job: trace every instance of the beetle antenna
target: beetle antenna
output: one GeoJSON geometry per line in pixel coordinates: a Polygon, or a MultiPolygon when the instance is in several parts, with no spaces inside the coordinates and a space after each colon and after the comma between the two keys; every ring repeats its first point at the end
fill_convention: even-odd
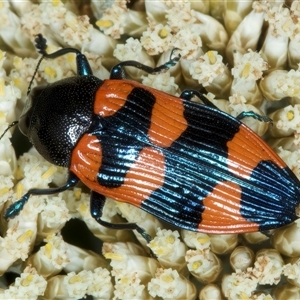
{"type": "Polygon", "coordinates": [[[47,41],[43,36],[42,34],[38,34],[35,39],[35,46],[38,52],[39,53],[43,55],[44,57],[48,58],[53,59],[68,53],[74,53],[77,55],[82,55],[82,54],[78,49],[69,47],[67,48],[63,48],[53,53],[47,53],[46,48],[47,50],[47,41]]]}
{"type": "Polygon", "coordinates": [[[15,121],[14,121],[10,124],[8,126],[5,130],[0,137],[0,141],[1,140],[8,130],[13,127],[20,122],[17,120],[15,121]]]}
{"type": "Polygon", "coordinates": [[[37,64],[36,68],[32,77],[29,84],[27,91],[27,97],[31,91],[31,87],[34,79],[36,75],[40,65],[42,61],[45,57],[44,54],[39,60],[37,64]]]}
{"type": "Polygon", "coordinates": [[[47,40],[44,38],[42,34],[38,34],[35,40],[35,46],[38,52],[43,55],[43,58],[46,58],[53,59],[66,54],[69,53],[74,53],[76,54],[77,74],[77,75],[84,76],[91,75],[93,74],[87,59],[78,49],[69,47],[67,48],[63,48],[53,53],[48,54],[46,50],[47,48],[47,40]]]}
{"type": "Polygon", "coordinates": [[[35,70],[28,87],[27,92],[27,97],[31,91],[32,84],[41,63],[44,58],[48,58],[53,59],[66,54],[69,53],[75,53],[76,55],[77,69],[77,74],[83,76],[88,75],[92,75],[92,71],[88,62],[86,58],[80,51],[75,48],[63,48],[53,53],[48,54],[46,50],[47,48],[47,41],[43,36],[42,34],[38,34],[35,39],[35,46],[38,52],[38,53],[42,54],[42,56],[38,62],[38,63],[35,70]]]}

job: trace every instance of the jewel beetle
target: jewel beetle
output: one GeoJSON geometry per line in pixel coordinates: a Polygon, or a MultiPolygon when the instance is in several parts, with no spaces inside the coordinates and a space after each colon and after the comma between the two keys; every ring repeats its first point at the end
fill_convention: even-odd
{"type": "Polygon", "coordinates": [[[296,214],[300,200],[300,185],[298,179],[277,154],[255,133],[240,121],[243,117],[252,117],[265,122],[270,120],[251,112],[245,112],[235,118],[219,110],[199,92],[194,90],[184,90],[179,98],[125,78],[124,66],[130,66],[143,70],[148,73],[158,73],[176,64],[180,57],[171,58],[168,62],[156,68],[152,68],[135,61],[124,61],[113,67],[108,80],[102,80],[92,75],[92,71],[86,58],[81,52],[73,48],[64,48],[48,55],[46,41],[41,34],[36,37],[36,47],[44,58],[54,59],[67,53],[76,53],[77,76],[60,80],[52,84],[33,88],[29,95],[27,102],[19,121],[19,127],[42,156],[52,163],[69,169],[69,178],[64,186],[48,189],[31,189],[18,201],[13,204],[6,210],[5,218],[12,218],[17,215],[31,195],[52,194],[61,192],[77,184],[80,179],[91,191],[91,213],[98,223],[109,228],[138,230],[147,240],[151,240],[145,231],[134,223],[112,224],[101,220],[105,197],[132,204],[159,218],[180,228],[208,233],[242,233],[258,231],[266,231],[286,225],[298,218],[296,214]],[[194,97],[199,97],[203,104],[190,101],[194,97]]]}

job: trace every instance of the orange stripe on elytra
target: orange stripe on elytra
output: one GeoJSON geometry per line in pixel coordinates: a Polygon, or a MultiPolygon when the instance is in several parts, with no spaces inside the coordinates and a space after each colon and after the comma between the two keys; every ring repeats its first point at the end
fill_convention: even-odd
{"type": "Polygon", "coordinates": [[[75,174],[84,182],[89,182],[89,181],[93,182],[97,176],[102,160],[102,152],[100,144],[98,138],[92,135],[84,134],[81,138],[72,152],[70,170],[75,174]]]}
{"type": "Polygon", "coordinates": [[[84,184],[94,191],[116,200],[129,203],[139,207],[143,201],[147,199],[151,194],[154,191],[162,186],[164,182],[165,164],[165,159],[162,152],[151,147],[147,147],[142,150],[135,162],[128,171],[124,179],[124,183],[120,187],[114,188],[108,188],[99,184],[97,180],[98,171],[101,165],[102,155],[101,146],[98,140],[98,146],[95,145],[97,138],[86,134],[81,139],[73,151],[70,170],[75,173],[84,184]]]}
{"type": "Polygon", "coordinates": [[[187,129],[187,121],[184,116],[184,108],[182,99],[163,93],[162,92],[145,86],[139,83],[127,80],[105,80],[101,86],[97,91],[95,96],[94,113],[102,117],[111,116],[124,106],[129,95],[134,88],[142,88],[151,92],[155,98],[155,103],[152,110],[151,123],[148,133],[150,141],[157,146],[164,147],[168,147],[187,129]]]}
{"type": "Polygon", "coordinates": [[[253,170],[262,160],[272,160],[275,164],[281,168],[285,168],[287,166],[280,157],[258,136],[246,126],[243,124],[239,126],[239,131],[234,135],[233,139],[227,142],[228,152],[228,159],[227,157],[228,168],[231,172],[238,176],[246,179],[250,177],[253,170]]]}
{"type": "Polygon", "coordinates": [[[156,90],[151,91],[154,95],[156,100],[152,111],[151,124],[148,133],[149,138],[152,143],[160,147],[168,147],[186,130],[187,126],[187,121],[184,116],[184,111],[183,100],[177,97],[162,93],[156,90]]]}
{"type": "Polygon", "coordinates": [[[97,91],[95,97],[94,109],[94,113],[99,115],[102,117],[106,117],[111,116],[115,113],[121,108],[125,105],[127,98],[130,93],[135,86],[134,84],[129,81],[119,80],[105,80],[97,91]]]}
{"type": "MultiPolygon", "coordinates": [[[[119,201],[128,202],[136,206],[140,206],[142,202],[148,198],[152,192],[158,189],[162,186],[164,182],[165,164],[165,159],[163,153],[159,150],[149,147],[145,147],[140,153],[133,166],[129,170],[126,175],[124,180],[124,184],[120,187],[112,189],[103,188],[99,188],[99,192],[119,201]]],[[[97,186],[94,188],[97,189],[97,186]]]]}
{"type": "Polygon", "coordinates": [[[201,222],[198,226],[198,230],[202,232],[217,233],[227,233],[250,232],[257,231],[260,226],[256,223],[247,221],[240,213],[241,207],[241,189],[239,185],[232,182],[224,181],[217,184],[211,193],[202,201],[205,208],[201,215],[201,222]]]}

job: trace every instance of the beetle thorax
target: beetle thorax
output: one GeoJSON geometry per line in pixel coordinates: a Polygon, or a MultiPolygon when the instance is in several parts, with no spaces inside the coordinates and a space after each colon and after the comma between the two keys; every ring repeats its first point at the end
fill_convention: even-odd
{"type": "Polygon", "coordinates": [[[94,96],[102,81],[93,76],[76,76],[59,81],[43,88],[39,87],[32,92],[32,104],[30,108],[23,117],[29,127],[25,133],[21,125],[21,131],[26,134],[39,153],[46,159],[52,163],[61,166],[68,167],[71,159],[72,151],[80,138],[90,127],[93,114],[93,110],[94,96]]]}

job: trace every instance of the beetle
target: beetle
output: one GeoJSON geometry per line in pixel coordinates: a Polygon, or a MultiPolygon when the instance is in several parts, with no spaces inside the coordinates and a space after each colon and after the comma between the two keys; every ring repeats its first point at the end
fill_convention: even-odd
{"type": "Polygon", "coordinates": [[[152,68],[135,61],[124,61],[113,67],[108,80],[102,80],[92,75],[92,71],[86,58],[81,52],[73,48],[64,48],[48,55],[46,51],[47,43],[41,34],[36,37],[36,47],[44,58],[54,59],[67,53],[76,53],[77,75],[45,86],[38,86],[32,89],[19,121],[19,128],[43,157],[52,163],[69,169],[69,176],[66,184],[60,187],[48,189],[30,189],[21,199],[10,206],[5,213],[5,219],[16,217],[31,195],[52,194],[61,192],[76,185],[80,179],[91,191],[91,214],[99,224],[110,228],[136,230],[142,234],[147,241],[151,239],[144,230],[134,223],[120,224],[112,224],[101,219],[105,197],[132,204],[168,223],[187,230],[218,234],[266,231],[286,225],[297,219],[296,213],[300,200],[299,180],[277,154],[255,133],[240,121],[244,117],[252,117],[265,122],[271,121],[266,117],[260,116],[252,112],[244,112],[235,118],[221,111],[199,92],[195,90],[184,90],[179,98],[125,78],[124,66],[131,66],[152,74],[161,72],[176,64],[180,57],[171,58],[168,62],[156,68],[152,68]],[[204,104],[191,101],[193,97],[198,97],[204,104]]]}

